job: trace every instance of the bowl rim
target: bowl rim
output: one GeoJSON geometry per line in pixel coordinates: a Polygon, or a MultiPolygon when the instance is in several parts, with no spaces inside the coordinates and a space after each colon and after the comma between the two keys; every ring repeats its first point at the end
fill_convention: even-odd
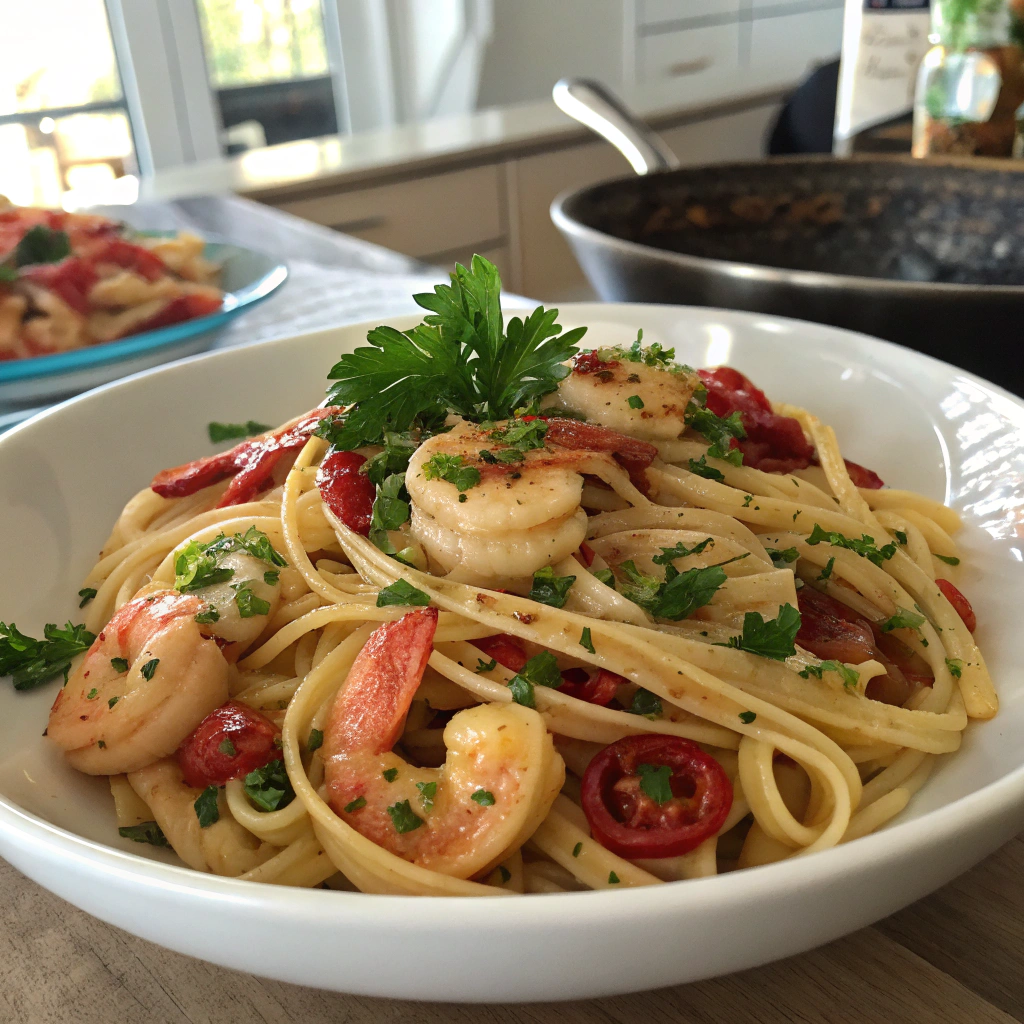
{"type": "MultiPolygon", "coordinates": [[[[269,268],[253,281],[232,292],[224,292],[224,306],[215,313],[122,338],[61,352],[0,362],[0,384],[52,376],[98,367],[153,351],[219,328],[268,298],[285,283],[289,275],[288,264],[262,251],[239,245],[217,236],[204,236],[204,255],[212,246],[234,250],[223,255],[245,253],[264,258],[269,268]]],[[[137,231],[135,233],[152,237],[174,237],[179,231],[137,231]]]]}
{"type": "MultiPolygon", "coordinates": [[[[619,916],[627,900],[632,916],[654,918],[684,910],[691,904],[728,904],[755,899],[770,884],[773,891],[789,892],[873,872],[881,862],[916,856],[938,842],[954,840],[956,835],[1024,804],[1024,767],[1023,763],[1001,777],[942,806],[850,842],[811,854],[716,876],[620,890],[533,894],[530,900],[501,900],[496,914],[492,900],[475,900],[460,896],[414,896],[335,891],[325,900],[323,890],[280,886],[203,873],[111,847],[47,822],[0,793],[0,834],[26,851],[51,860],[67,858],[86,863],[91,871],[124,883],[126,873],[144,888],[173,889],[187,897],[230,899],[252,910],[279,916],[297,912],[308,919],[334,920],[342,900],[347,924],[391,922],[396,927],[408,926],[408,909],[449,914],[458,906],[474,927],[500,931],[513,922],[529,920],[533,926],[558,925],[570,909],[576,922],[599,924],[619,916]]],[[[706,307],[678,306],[700,316],[720,316],[739,321],[800,325],[882,346],[914,360],[925,360],[1024,409],[1024,399],[978,376],[936,358],[863,333],[782,316],[706,307]]],[[[166,371],[169,367],[162,364],[107,384],[53,406],[12,429],[9,438],[70,405],[166,371]]],[[[257,347],[262,353],[289,348],[327,336],[367,329],[378,324],[377,320],[323,329],[271,340],[257,347]]],[[[588,310],[667,308],[663,303],[561,303],[562,317],[586,316],[588,310]]],[[[174,363],[173,367],[236,358],[240,349],[207,352],[174,363]]],[[[382,318],[393,324],[420,321],[417,313],[382,318]]],[[[973,722],[972,732],[994,727],[992,722],[973,722]]]]}
{"type": "Polygon", "coordinates": [[[611,234],[581,220],[573,208],[599,189],[613,185],[643,189],[646,178],[683,177],[691,171],[736,168],[753,170],[767,164],[886,163],[900,165],[925,163],[930,166],[947,166],[1021,173],[1024,168],[1001,167],[998,159],[950,157],[924,161],[900,154],[882,155],[858,154],[841,159],[828,155],[778,156],[755,161],[734,161],[685,167],[639,175],[609,177],[580,188],[569,188],[556,195],[549,207],[550,219],[569,241],[575,238],[603,249],[618,249],[633,258],[644,258],[702,273],[711,273],[766,285],[812,288],[817,291],[852,290],[866,295],[880,291],[917,300],[937,297],[962,298],[973,296],[980,301],[993,297],[1017,298],[1024,295],[1024,285],[983,285],[948,282],[916,282],[849,274],[838,274],[812,269],[802,270],[682,253],[611,234]]]}

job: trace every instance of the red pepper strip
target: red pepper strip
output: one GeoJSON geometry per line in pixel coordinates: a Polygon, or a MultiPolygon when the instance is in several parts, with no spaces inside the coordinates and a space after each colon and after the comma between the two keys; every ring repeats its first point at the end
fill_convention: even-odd
{"type": "Polygon", "coordinates": [[[317,473],[316,484],[324,502],[333,514],[352,530],[364,536],[369,536],[376,490],[374,485],[360,469],[367,460],[364,456],[352,451],[333,452],[322,461],[317,473]]]}
{"type": "Polygon", "coordinates": [[[582,541],[578,552],[575,556],[585,567],[590,568],[594,561],[596,554],[592,547],[586,541],[582,541]]]}
{"type": "Polygon", "coordinates": [[[120,238],[106,238],[100,237],[93,241],[84,242],[76,251],[94,265],[102,263],[113,264],[129,270],[150,281],[156,281],[167,273],[167,268],[162,259],[147,248],[126,241],[120,238]]]}
{"type": "Polygon", "coordinates": [[[893,705],[903,705],[917,686],[932,686],[934,679],[926,663],[894,637],[882,633],[879,628],[842,603],[805,585],[798,593],[798,606],[801,613],[801,626],[795,640],[799,645],[822,660],[834,660],[853,665],[876,659],[886,668],[886,675],[870,679],[865,692],[870,699],[893,705]]]}
{"type": "Polygon", "coordinates": [[[471,642],[475,647],[510,671],[517,673],[522,670],[528,659],[524,650],[516,638],[506,634],[498,634],[493,636],[482,638],[471,642]]]}
{"type": "Polygon", "coordinates": [[[77,257],[71,256],[57,263],[47,264],[35,264],[24,267],[18,272],[20,277],[56,294],[70,307],[84,316],[89,313],[88,293],[98,279],[95,271],[89,263],[77,257]]]}
{"type": "Polygon", "coordinates": [[[961,618],[969,631],[973,634],[977,625],[976,616],[969,601],[950,581],[943,579],[937,579],[936,584],[961,618]]]}
{"type": "Polygon", "coordinates": [[[856,487],[867,489],[881,489],[885,484],[875,472],[849,460],[844,460],[847,470],[852,481],[856,487]]]}
{"type": "Polygon", "coordinates": [[[199,294],[185,294],[169,300],[162,308],[148,318],[130,327],[127,333],[137,334],[210,315],[220,310],[223,304],[223,299],[199,294]]]}
{"type": "Polygon", "coordinates": [[[229,477],[235,477],[216,507],[226,507],[248,501],[270,482],[276,464],[286,452],[300,449],[307,441],[317,423],[323,418],[341,412],[340,407],[327,407],[314,410],[291,426],[270,435],[246,440],[228,451],[196,460],[177,467],[163,470],[155,476],[150,487],[163,497],[180,497],[187,496],[229,477]]]}
{"type": "Polygon", "coordinates": [[[617,693],[619,686],[628,681],[623,677],[604,669],[590,670],[582,668],[572,668],[561,671],[563,682],[557,689],[561,692],[573,697],[598,706],[607,706],[617,693]]]}

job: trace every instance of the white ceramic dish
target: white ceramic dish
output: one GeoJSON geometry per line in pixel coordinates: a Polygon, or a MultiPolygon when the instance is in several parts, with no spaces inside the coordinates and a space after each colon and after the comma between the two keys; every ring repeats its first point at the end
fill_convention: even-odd
{"type": "MultiPolygon", "coordinates": [[[[827,852],[730,875],[645,889],[480,900],[389,897],[257,885],[191,872],[157,851],[118,838],[106,783],[70,772],[39,738],[56,684],[25,695],[0,687],[0,854],[42,885],[100,918],[184,953],[285,981],[363,994],[452,1001],[512,1001],[579,998],[661,986],[746,968],[813,947],[874,921],[937,888],[1024,828],[1024,632],[1017,621],[1024,581],[1020,541],[1024,480],[1024,403],[952,367],[893,345],[822,326],[747,314],[665,306],[579,305],[563,309],[562,324],[590,324],[592,345],[632,339],[638,326],[693,365],[732,363],[776,397],[810,407],[836,426],[845,453],[894,483],[952,501],[965,515],[963,586],[978,611],[978,635],[1001,693],[1002,709],[995,721],[970,726],[962,751],[944,761],[898,821],[882,832],[827,852]]],[[[0,617],[30,631],[77,614],[73,596],[124,501],[159,469],[205,454],[207,420],[285,420],[321,400],[327,370],[340,352],[362,342],[366,328],[352,327],[205,356],[151,371],[80,397],[13,429],[0,440],[0,534],[5,540],[0,617]]]]}

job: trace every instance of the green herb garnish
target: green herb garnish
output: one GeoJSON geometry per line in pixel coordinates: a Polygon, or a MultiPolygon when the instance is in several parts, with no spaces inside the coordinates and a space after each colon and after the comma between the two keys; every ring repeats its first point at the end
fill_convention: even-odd
{"type": "Polygon", "coordinates": [[[399,772],[398,768],[392,767],[383,771],[382,774],[383,778],[389,783],[393,783],[397,779],[399,772]]]}
{"type": "Polygon", "coordinates": [[[951,556],[946,556],[939,554],[934,554],[935,558],[950,566],[958,566],[961,560],[957,557],[951,556]]]}
{"type": "Polygon", "coordinates": [[[749,711],[746,711],[739,713],[739,719],[745,724],[752,724],[756,719],[756,713],[749,711]]]}
{"type": "Polygon", "coordinates": [[[424,477],[428,480],[439,479],[453,484],[459,492],[464,492],[469,490],[480,483],[480,471],[475,467],[465,465],[465,461],[461,455],[435,454],[422,466],[424,477]]]}
{"type": "Polygon", "coordinates": [[[824,672],[829,671],[835,672],[841,676],[844,688],[849,689],[856,687],[860,677],[859,672],[836,660],[826,660],[817,665],[809,665],[797,674],[806,679],[813,677],[821,680],[824,672]]]}
{"type": "Polygon", "coordinates": [[[367,801],[363,795],[355,799],[345,806],[344,811],[347,813],[351,813],[366,806],[367,801]]]}
{"type": "Polygon", "coordinates": [[[14,250],[14,261],[17,267],[22,267],[27,265],[59,262],[71,254],[71,247],[68,234],[61,230],[55,230],[42,225],[35,225],[24,234],[14,250]]]}
{"type": "Polygon", "coordinates": [[[717,482],[724,482],[725,478],[723,473],[717,469],[708,465],[706,459],[706,455],[701,455],[700,460],[688,459],[688,469],[697,476],[717,482]]]}
{"type": "Polygon", "coordinates": [[[282,761],[278,759],[270,762],[262,767],[247,774],[244,780],[244,790],[254,804],[266,811],[272,811],[284,808],[294,799],[295,794],[282,761]]]}
{"type": "Polygon", "coordinates": [[[582,631],[579,643],[582,647],[592,654],[596,653],[592,640],[590,627],[584,627],[582,631]]]}
{"type": "Polygon", "coordinates": [[[310,733],[306,745],[307,751],[311,753],[323,746],[324,736],[323,730],[313,728],[310,733]]]}
{"type": "Polygon", "coordinates": [[[219,820],[218,798],[219,790],[217,786],[209,785],[194,802],[194,809],[201,828],[206,828],[215,823],[219,820]]]}
{"type": "Polygon", "coordinates": [[[79,590],[78,595],[81,599],[79,606],[80,609],[95,598],[98,592],[96,588],[83,588],[79,590]]]}
{"type": "Polygon", "coordinates": [[[416,783],[416,787],[420,794],[425,811],[433,808],[433,800],[436,795],[437,785],[435,780],[430,782],[420,782],[416,783]]]}
{"type": "Polygon", "coordinates": [[[893,630],[902,628],[911,629],[917,629],[927,620],[924,615],[898,606],[896,613],[880,624],[881,632],[889,632],[893,630]]]}
{"type": "Polygon", "coordinates": [[[827,542],[834,546],[852,550],[881,568],[883,561],[893,558],[897,550],[897,545],[894,541],[879,548],[875,543],[874,538],[865,534],[859,539],[847,537],[841,533],[823,530],[819,524],[815,523],[811,533],[807,540],[807,544],[814,545],[823,542],[827,542]]]}
{"type": "Polygon", "coordinates": [[[21,633],[13,622],[9,625],[0,621],[0,677],[10,675],[16,690],[32,689],[63,673],[66,680],[71,661],[78,654],[89,649],[96,637],[82,625],[73,625],[70,621],[62,628],[51,623],[44,625],[43,640],[38,640],[21,633]]]}
{"type": "Polygon", "coordinates": [[[116,672],[121,673],[127,672],[129,668],[129,663],[126,658],[110,658],[110,663],[116,672]]]}
{"type": "Polygon", "coordinates": [[[118,832],[121,837],[142,843],[147,843],[154,846],[164,848],[170,848],[170,844],[162,831],[155,821],[148,821],[132,826],[119,827],[118,832]]]}
{"type": "Polygon", "coordinates": [[[471,799],[479,805],[483,807],[495,805],[495,798],[491,792],[483,789],[478,789],[471,795],[471,799]]]}
{"type": "Polygon", "coordinates": [[[532,600],[557,608],[562,608],[566,602],[570,589],[577,579],[575,575],[562,577],[557,576],[551,567],[547,566],[534,573],[532,586],[528,596],[532,600]]]}
{"type": "Polygon", "coordinates": [[[556,688],[564,683],[555,657],[550,651],[542,651],[527,661],[522,670],[511,678],[507,685],[515,702],[527,707],[535,708],[534,686],[556,688]]]}
{"type": "Polygon", "coordinates": [[[666,803],[673,798],[671,786],[672,769],[667,766],[657,766],[649,764],[641,764],[637,766],[636,773],[640,778],[640,789],[660,806],[666,803]]]}
{"type": "Polygon", "coordinates": [[[271,425],[260,423],[256,421],[250,420],[240,424],[213,422],[207,424],[208,435],[211,443],[220,443],[227,440],[243,439],[249,437],[262,434],[272,429],[271,425]]]}
{"type": "Polygon", "coordinates": [[[634,694],[630,707],[627,709],[628,713],[640,715],[653,720],[662,717],[663,709],[660,699],[653,693],[641,687],[634,694]]]}
{"type": "Polygon", "coordinates": [[[404,579],[400,578],[390,585],[381,589],[378,594],[376,602],[376,607],[399,606],[427,606],[430,602],[430,596],[417,588],[404,579]]]}
{"type": "Polygon", "coordinates": [[[788,603],[783,606],[776,619],[765,620],[761,614],[756,612],[747,612],[744,617],[742,635],[731,637],[726,644],[720,645],[744,651],[770,659],[782,661],[795,653],[795,638],[801,624],[801,617],[799,611],[788,603]]]}
{"type": "Polygon", "coordinates": [[[407,799],[386,808],[395,829],[400,834],[405,834],[421,826],[424,822],[412,809],[407,799]]]}

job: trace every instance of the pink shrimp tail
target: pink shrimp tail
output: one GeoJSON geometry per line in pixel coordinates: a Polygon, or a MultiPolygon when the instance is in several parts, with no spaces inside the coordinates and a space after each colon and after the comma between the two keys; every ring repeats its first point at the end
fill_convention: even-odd
{"type": "Polygon", "coordinates": [[[339,753],[363,752],[377,754],[391,750],[400,735],[406,715],[420,683],[432,649],[438,616],[436,607],[408,612],[399,620],[383,624],[373,631],[353,663],[341,692],[332,710],[327,729],[325,754],[329,757],[339,753]]]}

